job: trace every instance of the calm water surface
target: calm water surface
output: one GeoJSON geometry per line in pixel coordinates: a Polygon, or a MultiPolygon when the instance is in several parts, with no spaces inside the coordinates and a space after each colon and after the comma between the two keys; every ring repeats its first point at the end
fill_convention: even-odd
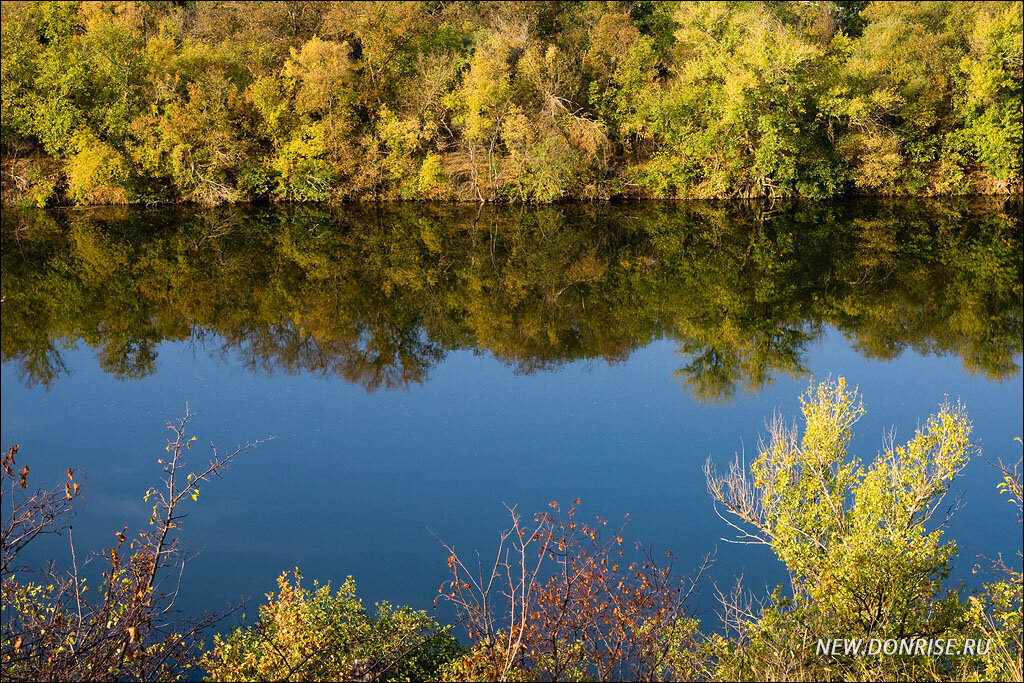
{"type": "MultiPolygon", "coordinates": [[[[773,411],[796,417],[798,396],[812,380],[841,374],[862,390],[868,412],[858,425],[853,449],[871,458],[891,428],[902,441],[946,398],[965,402],[986,458],[1017,461],[1022,430],[1022,244],[1019,200],[793,205],[641,204],[508,208],[417,205],[219,209],[119,209],[4,213],[2,252],[2,444],[18,443],[36,482],[58,482],[69,465],[87,473],[86,495],[74,521],[77,547],[108,545],[122,526],[145,523],[143,492],[159,475],[167,422],[192,407],[194,434],[221,447],[274,434],[278,438],[244,456],[192,509],[183,537],[197,555],[188,569],[181,607],[190,614],[250,597],[259,601],[281,571],[298,565],[306,577],[337,581],[353,574],[364,598],[429,607],[447,568],[435,534],[463,549],[491,550],[507,520],[503,502],[532,513],[552,501],[581,497],[583,513],[617,520],[630,513],[629,534],[673,555],[684,573],[717,548],[710,580],[727,585],[740,573],[752,589],[783,581],[783,570],[767,549],[723,543],[728,534],[706,495],[702,469],[709,456],[721,464],[740,451],[750,459],[773,411]]],[[[1009,506],[995,494],[995,471],[976,458],[956,483],[964,504],[949,530],[962,546],[958,576],[969,577],[975,553],[1016,552],[1022,531],[1009,506]]],[[[66,556],[62,539],[42,542],[36,556],[66,556]]]]}

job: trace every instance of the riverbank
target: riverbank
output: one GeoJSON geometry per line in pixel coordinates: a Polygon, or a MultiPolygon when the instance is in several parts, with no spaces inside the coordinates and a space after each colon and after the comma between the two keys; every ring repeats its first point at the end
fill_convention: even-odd
{"type": "Polygon", "coordinates": [[[923,196],[1021,193],[1022,18],[1019,4],[998,2],[870,3],[274,3],[108,4],[26,2],[3,4],[3,202],[13,204],[229,203],[243,201],[445,200],[479,202],[548,203],[566,199],[923,196]]]}

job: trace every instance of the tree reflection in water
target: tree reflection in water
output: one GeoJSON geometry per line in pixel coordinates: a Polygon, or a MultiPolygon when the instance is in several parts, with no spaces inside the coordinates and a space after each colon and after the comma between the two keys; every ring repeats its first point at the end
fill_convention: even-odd
{"type": "Polygon", "coordinates": [[[779,374],[803,374],[806,348],[832,325],[864,356],[889,359],[909,348],[923,354],[957,354],[968,371],[996,379],[1015,376],[1022,347],[1022,262],[1020,198],[803,203],[769,207],[758,203],[673,203],[575,204],[535,207],[409,204],[297,205],[208,208],[108,208],[89,210],[4,212],[2,222],[2,358],[17,365],[24,383],[49,385],[66,372],[61,353],[81,341],[95,349],[100,366],[122,379],[140,378],[154,372],[161,341],[206,341],[255,372],[309,372],[339,377],[372,390],[422,383],[451,350],[485,351],[522,373],[542,372],[582,358],[618,362],[657,338],[675,339],[682,362],[676,376],[703,401],[727,398],[739,388],[755,390],[779,374]]]}

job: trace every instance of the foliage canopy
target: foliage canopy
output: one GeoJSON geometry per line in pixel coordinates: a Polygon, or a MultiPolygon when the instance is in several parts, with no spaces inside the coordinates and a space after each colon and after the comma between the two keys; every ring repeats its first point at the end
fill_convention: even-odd
{"type": "Polygon", "coordinates": [[[2,137],[4,201],[88,204],[181,201],[215,203],[262,199],[306,201],[385,198],[549,202],[565,198],[655,197],[674,198],[1020,193],[1022,185],[1022,9],[1016,2],[613,2],[4,2],[2,13],[2,137]]]}

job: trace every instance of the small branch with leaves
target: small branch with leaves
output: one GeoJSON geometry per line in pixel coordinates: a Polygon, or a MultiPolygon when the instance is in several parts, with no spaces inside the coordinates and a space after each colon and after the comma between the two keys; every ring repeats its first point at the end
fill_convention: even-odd
{"type": "Polygon", "coordinates": [[[0,657],[4,680],[85,680],[104,679],[152,681],[178,680],[198,661],[201,635],[227,615],[207,615],[188,622],[172,617],[187,557],[181,553],[178,534],[185,515],[180,508],[187,499],[197,500],[203,485],[220,475],[237,456],[264,441],[249,442],[222,456],[214,446],[209,466],[198,472],[188,471],[185,456],[196,439],[187,435],[187,426],[193,415],[186,405],[185,416],[167,427],[175,436],[166,443],[167,459],[160,458],[164,473],[163,488],[147,490],[146,499],[155,498],[149,529],[130,540],[127,526],[116,533],[117,544],[92,557],[106,564],[97,598],[89,600],[92,587],[84,571],[90,560],[80,564],[69,525],[61,524],[81,490],[73,469],[67,472],[68,481],[61,487],[28,495],[18,493],[27,489],[28,466],[16,469],[17,446],[11,448],[3,460],[3,486],[11,489],[11,506],[2,527],[4,613],[0,657]],[[71,568],[59,569],[53,564],[36,574],[15,575],[15,558],[30,542],[42,534],[62,532],[68,530],[71,568]],[[159,592],[161,580],[174,577],[175,587],[168,593],[159,592]]]}

